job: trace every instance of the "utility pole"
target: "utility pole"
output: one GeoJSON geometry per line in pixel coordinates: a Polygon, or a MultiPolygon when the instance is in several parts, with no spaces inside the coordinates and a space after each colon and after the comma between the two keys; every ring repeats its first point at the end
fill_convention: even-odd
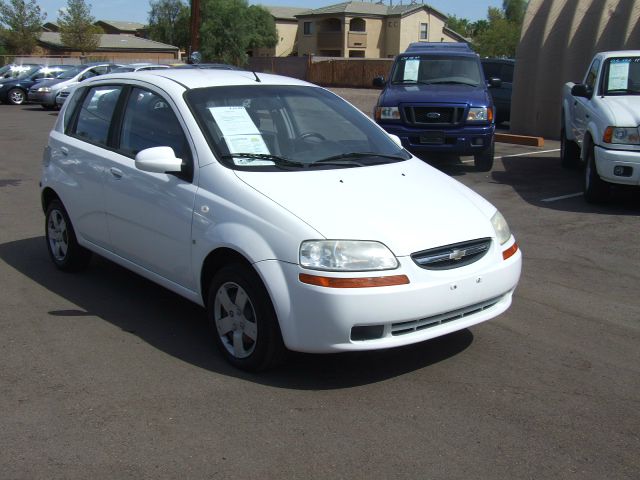
{"type": "Polygon", "coordinates": [[[200,0],[191,0],[191,8],[190,31],[190,48],[189,57],[194,51],[199,51],[200,47],[200,27],[201,19],[200,0]]]}

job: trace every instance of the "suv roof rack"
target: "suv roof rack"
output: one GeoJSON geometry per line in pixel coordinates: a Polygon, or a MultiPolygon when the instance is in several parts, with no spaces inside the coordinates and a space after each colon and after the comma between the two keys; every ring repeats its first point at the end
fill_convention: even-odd
{"type": "Polygon", "coordinates": [[[405,51],[405,53],[416,52],[426,52],[436,50],[452,50],[460,52],[473,52],[468,44],[464,42],[415,42],[410,44],[405,51]]]}

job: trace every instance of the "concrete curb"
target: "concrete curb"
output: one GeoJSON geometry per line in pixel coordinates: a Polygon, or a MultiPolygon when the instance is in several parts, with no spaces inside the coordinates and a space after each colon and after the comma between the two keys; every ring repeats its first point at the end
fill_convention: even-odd
{"type": "Polygon", "coordinates": [[[499,133],[495,133],[495,140],[496,142],[522,145],[538,147],[544,147],[544,137],[537,137],[521,135],[507,134],[499,133]]]}

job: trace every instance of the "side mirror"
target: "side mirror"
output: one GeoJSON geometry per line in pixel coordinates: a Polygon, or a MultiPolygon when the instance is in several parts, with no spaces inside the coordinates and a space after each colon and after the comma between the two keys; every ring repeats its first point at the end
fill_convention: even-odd
{"type": "Polygon", "coordinates": [[[502,82],[500,78],[490,78],[489,81],[489,87],[492,88],[499,88],[502,86],[502,82]]]}
{"type": "Polygon", "coordinates": [[[393,134],[389,134],[389,136],[399,147],[404,148],[401,140],[397,135],[393,134]]]}
{"type": "Polygon", "coordinates": [[[583,84],[576,84],[572,87],[571,91],[571,95],[575,97],[579,97],[590,98],[592,93],[590,88],[587,85],[583,84]]]}
{"type": "Polygon", "coordinates": [[[137,154],[135,158],[135,166],[140,170],[155,173],[180,173],[182,170],[182,159],[176,158],[172,147],[162,146],[144,149],[137,154]]]}
{"type": "Polygon", "coordinates": [[[385,84],[386,84],[384,76],[378,76],[373,79],[373,83],[372,81],[374,87],[383,88],[384,88],[385,84]]]}

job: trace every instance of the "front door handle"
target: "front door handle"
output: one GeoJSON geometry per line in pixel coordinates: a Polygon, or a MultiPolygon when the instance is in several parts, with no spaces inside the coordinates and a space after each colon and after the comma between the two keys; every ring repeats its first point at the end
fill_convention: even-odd
{"type": "Polygon", "coordinates": [[[68,148],[66,147],[61,147],[61,149],[60,149],[62,154],[66,156],[68,156],[69,152],[68,148]]]}
{"type": "Polygon", "coordinates": [[[123,175],[123,173],[120,169],[113,167],[111,167],[110,170],[111,175],[117,179],[121,179],[123,175]]]}

